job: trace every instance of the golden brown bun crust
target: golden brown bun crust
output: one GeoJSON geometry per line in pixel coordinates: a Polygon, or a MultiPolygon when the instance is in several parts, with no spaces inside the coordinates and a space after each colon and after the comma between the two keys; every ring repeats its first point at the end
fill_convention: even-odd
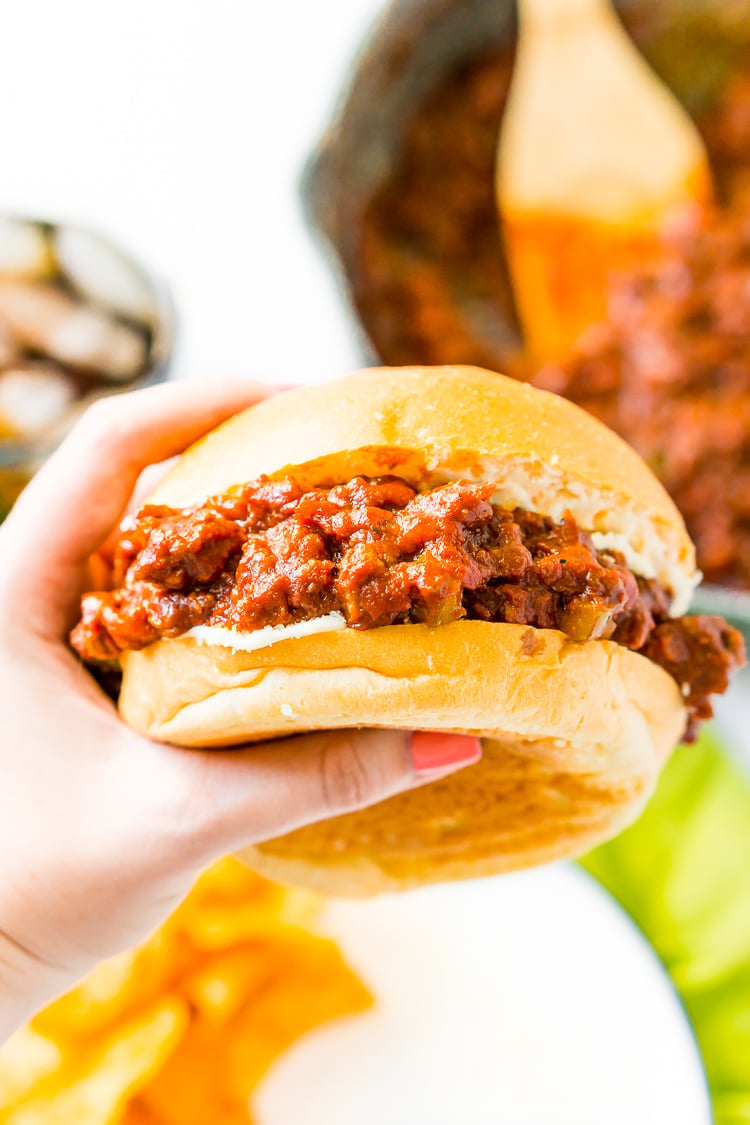
{"type": "Polygon", "coordinates": [[[360,895],[519,868],[581,852],[618,831],[636,816],[653,788],[660,769],[684,729],[685,714],[677,686],[668,674],[645,658],[610,642],[569,643],[561,633],[522,626],[463,621],[432,629],[419,625],[398,625],[364,632],[351,630],[290,639],[250,654],[200,645],[190,638],[163,642],[124,657],[125,676],[120,708],[126,721],[149,737],[190,746],[225,745],[315,729],[360,726],[448,730],[482,735],[484,760],[448,779],[385,801],[376,807],[307,828],[248,852],[248,862],[269,876],[337,894],[360,895]]]}
{"type": "MultiPolygon", "coordinates": [[[[686,723],[683,703],[674,681],[654,663],[610,642],[569,643],[560,632],[463,620],[431,630],[417,624],[362,632],[351,630],[290,639],[250,654],[200,645],[190,638],[168,641],[123,656],[122,717],[136,729],[157,739],[193,746],[223,745],[315,729],[364,726],[472,732],[483,737],[483,762],[451,777],[363,811],[302,830],[249,852],[249,861],[268,875],[336,893],[363,894],[523,867],[579,852],[612,835],[637,815],[686,723]]],[[[560,398],[475,368],[367,370],[340,381],[275,397],[229,421],[189,450],[152,498],[156,502],[182,506],[265,473],[280,476],[290,471],[308,487],[391,470],[425,487],[459,476],[496,480],[506,501],[557,516],[567,507],[587,530],[627,536],[670,588],[689,587],[694,570],[693,548],[671,500],[634,452],[591,417],[560,398]]]]}
{"type": "Polygon", "coordinates": [[[682,519],[671,499],[638,455],[606,427],[569,401],[492,372],[472,367],[372,368],[323,385],[303,388],[271,398],[229,420],[190,448],[153,494],[154,502],[180,506],[264,474],[281,476],[290,471],[307,486],[338,483],[360,473],[395,472],[413,482],[429,486],[457,476],[513,481],[509,500],[559,518],[566,506],[586,531],[623,532],[648,555],[655,555],[654,574],[672,591],[687,587],[695,573],[695,554],[682,519]]]}

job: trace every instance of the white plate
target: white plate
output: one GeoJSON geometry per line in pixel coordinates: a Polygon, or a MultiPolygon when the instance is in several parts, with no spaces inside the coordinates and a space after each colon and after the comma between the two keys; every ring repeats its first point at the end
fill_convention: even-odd
{"type": "Polygon", "coordinates": [[[282,1058],[261,1088],[254,1108],[259,1125],[578,1125],[665,1125],[709,1125],[711,1114],[701,1063],[688,1023],[666,974],[639,932],[600,887],[574,866],[561,865],[532,872],[361,902],[330,901],[317,927],[337,939],[349,960],[378,997],[371,1013],[335,1022],[303,1039],[282,1058]]]}

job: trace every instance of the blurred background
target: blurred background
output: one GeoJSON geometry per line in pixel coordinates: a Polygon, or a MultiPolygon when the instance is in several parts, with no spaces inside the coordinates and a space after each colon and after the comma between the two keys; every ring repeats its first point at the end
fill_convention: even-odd
{"type": "MultiPolygon", "coordinates": [[[[0,222],[0,507],[4,507],[89,398],[158,379],[235,376],[287,384],[322,381],[368,363],[481,363],[568,395],[624,433],[665,481],[688,519],[708,579],[696,604],[725,611],[747,629],[750,619],[750,4],[743,0],[627,0],[616,21],[602,0],[527,0],[527,20],[536,37],[519,52],[516,6],[503,0],[324,0],[313,6],[219,0],[211,5],[135,0],[122,11],[86,0],[30,0],[5,13],[0,95],[4,107],[0,222]],[[578,24],[548,22],[549,14],[578,9],[578,24]]],[[[363,990],[326,963],[327,980],[349,981],[336,1005],[310,1001],[309,979],[324,979],[314,956],[296,961],[275,944],[290,987],[253,1022],[258,994],[231,962],[211,961],[213,974],[248,1016],[217,1015],[195,974],[156,973],[149,1001],[185,1005],[194,1039],[159,1039],[173,1070],[147,1095],[155,1064],[136,1066],[87,1122],[245,1121],[251,1092],[256,1120],[444,1125],[468,1123],[750,1122],[750,685],[739,677],[706,737],[677,752],[652,805],[638,826],[576,865],[362,904],[322,903],[293,922],[337,941],[363,990]],[[208,1065],[201,1017],[223,1057],[245,1043],[233,1071],[232,1109],[174,1093],[189,1073],[204,1091],[231,1080],[208,1065]],[[298,1033],[366,1006],[368,988],[375,1006],[305,1037],[256,1083],[298,1033]]],[[[23,1037],[0,1065],[0,1123],[69,1121],[54,1102],[106,1062],[95,996],[113,1000],[106,1035],[147,1053],[131,1024],[141,999],[121,998],[132,965],[23,1037]],[[89,1061],[59,1075],[46,1102],[33,1092],[48,1040],[89,1061]]],[[[258,890],[232,876],[217,913],[258,890]]],[[[227,949],[254,938],[257,913],[237,931],[224,922],[227,949]]],[[[189,923],[196,959],[209,948],[189,923]]]]}
{"type": "Polygon", "coordinates": [[[118,16],[90,0],[77,0],[62,7],[40,0],[7,15],[7,57],[0,81],[5,106],[2,208],[13,214],[78,222],[109,235],[170,284],[179,313],[180,333],[174,369],[180,376],[240,375],[288,382],[321,379],[348,370],[361,359],[341,311],[333,280],[312,245],[299,204],[298,181],[303,162],[324,130],[356,46],[380,6],[372,0],[286,7],[221,0],[209,10],[203,5],[137,0],[118,16]],[[290,307],[294,309],[294,332],[288,332],[290,307]]]}

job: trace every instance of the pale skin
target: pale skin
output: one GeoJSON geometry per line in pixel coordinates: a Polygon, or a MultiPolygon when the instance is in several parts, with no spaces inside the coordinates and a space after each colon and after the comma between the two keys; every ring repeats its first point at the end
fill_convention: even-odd
{"type": "Polygon", "coordinates": [[[128,508],[143,469],[177,454],[209,428],[268,393],[255,385],[170,384],[96,403],[26,490],[0,530],[0,903],[0,1043],[49,999],[71,986],[101,959],[144,940],[185,896],[202,867],[239,847],[276,837],[296,827],[368,805],[477,761],[481,752],[477,739],[390,731],[325,732],[225,751],[195,751],[151,742],[122,725],[112,704],[65,643],[83,590],[92,584],[91,558],[128,508]]]}

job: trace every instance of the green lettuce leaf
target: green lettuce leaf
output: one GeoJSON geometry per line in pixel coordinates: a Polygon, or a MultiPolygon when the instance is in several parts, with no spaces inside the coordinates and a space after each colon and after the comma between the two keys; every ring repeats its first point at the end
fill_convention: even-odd
{"type": "Polygon", "coordinates": [[[699,1044],[711,1089],[717,1125],[750,1125],[750,786],[722,752],[714,737],[707,732],[696,746],[679,748],[664,772],[656,794],[640,820],[619,837],[587,855],[581,864],[609,890],[635,920],[666,966],[683,1001],[699,1044]]]}

